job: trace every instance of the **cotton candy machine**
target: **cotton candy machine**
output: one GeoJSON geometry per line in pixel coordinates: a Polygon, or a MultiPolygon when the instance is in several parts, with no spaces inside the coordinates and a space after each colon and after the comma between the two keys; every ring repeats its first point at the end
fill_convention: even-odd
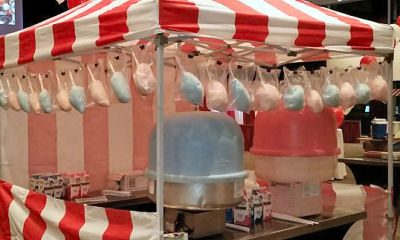
{"type": "Polygon", "coordinates": [[[256,155],[255,160],[255,171],[257,176],[266,179],[282,183],[295,182],[318,182],[328,180],[332,178],[337,164],[337,156],[340,151],[337,146],[336,129],[336,122],[334,113],[332,109],[326,107],[321,113],[314,113],[307,107],[300,111],[291,111],[281,107],[274,111],[258,113],[255,119],[253,145],[250,152],[256,155]]]}
{"type": "MultiPolygon", "coordinates": [[[[194,210],[209,210],[227,208],[237,205],[242,201],[244,180],[247,175],[243,168],[243,136],[240,127],[230,118],[223,114],[207,112],[193,112],[178,114],[165,120],[165,147],[164,160],[165,164],[164,179],[164,203],[165,207],[194,210]]],[[[150,147],[150,159],[148,175],[151,180],[149,187],[151,198],[155,200],[156,162],[156,134],[153,130],[150,147]]]]}

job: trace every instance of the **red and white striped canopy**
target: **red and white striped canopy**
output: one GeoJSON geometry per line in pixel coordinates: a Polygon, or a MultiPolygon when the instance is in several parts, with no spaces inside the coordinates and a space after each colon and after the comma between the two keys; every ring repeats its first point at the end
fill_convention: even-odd
{"type": "MultiPolygon", "coordinates": [[[[80,54],[104,46],[129,41],[149,38],[158,33],[176,33],[183,36],[188,35],[196,37],[212,37],[227,41],[233,40],[255,44],[264,43],[268,45],[264,52],[279,51],[283,54],[285,49],[314,48],[347,53],[386,53],[393,50],[393,30],[390,26],[376,23],[350,16],[317,6],[302,0],[92,0],[51,19],[23,30],[0,37],[0,69],[40,60],[47,60],[67,54],[80,54]],[[280,46],[284,48],[276,48],[268,49],[272,46],[280,46]]],[[[328,54],[314,53],[317,59],[328,58],[328,54]]]]}

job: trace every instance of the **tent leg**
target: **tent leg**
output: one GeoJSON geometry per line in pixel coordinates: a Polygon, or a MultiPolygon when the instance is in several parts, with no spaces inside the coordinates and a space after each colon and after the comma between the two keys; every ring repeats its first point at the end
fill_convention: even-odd
{"type": "Polygon", "coordinates": [[[387,79],[388,89],[389,96],[388,97],[387,107],[388,129],[388,210],[387,214],[388,220],[388,239],[392,239],[393,229],[394,208],[393,203],[393,181],[394,183],[393,176],[393,98],[392,94],[393,86],[393,63],[392,56],[389,60],[389,67],[387,79]]]}
{"type": "Polygon", "coordinates": [[[157,92],[157,147],[157,155],[156,153],[157,161],[157,182],[156,191],[157,211],[158,219],[159,239],[162,240],[164,237],[164,172],[164,47],[168,40],[161,34],[156,37],[155,41],[157,48],[157,57],[156,61],[157,65],[157,77],[158,81],[157,92]]]}

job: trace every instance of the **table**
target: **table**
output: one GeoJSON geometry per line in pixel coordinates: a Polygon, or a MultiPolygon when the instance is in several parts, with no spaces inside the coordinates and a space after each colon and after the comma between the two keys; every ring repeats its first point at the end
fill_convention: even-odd
{"type": "Polygon", "coordinates": [[[357,221],[365,219],[367,216],[366,212],[361,210],[355,210],[335,209],[330,213],[325,213],[319,216],[306,218],[320,223],[317,225],[306,225],[298,223],[293,223],[274,219],[270,222],[258,225],[256,225],[252,233],[246,233],[235,230],[229,229],[221,236],[203,238],[202,240],[260,240],[297,239],[295,240],[308,239],[342,240],[349,228],[357,221]]]}
{"type": "Polygon", "coordinates": [[[110,208],[126,210],[137,211],[152,212],[156,211],[156,208],[153,202],[148,197],[149,193],[146,191],[141,191],[139,192],[135,192],[132,197],[123,197],[111,196],[107,196],[107,201],[88,204],[88,205],[101,207],[106,208],[110,208]]]}

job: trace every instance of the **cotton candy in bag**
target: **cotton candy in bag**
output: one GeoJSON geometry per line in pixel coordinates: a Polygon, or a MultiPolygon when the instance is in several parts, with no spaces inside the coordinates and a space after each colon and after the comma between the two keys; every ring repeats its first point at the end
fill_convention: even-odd
{"type": "Polygon", "coordinates": [[[255,91],[255,97],[254,104],[255,110],[260,111],[269,111],[273,110],[277,108],[281,96],[276,86],[272,85],[271,81],[276,83],[274,84],[278,84],[278,76],[281,70],[274,70],[270,72],[263,68],[257,67],[257,73],[259,84],[255,91]]]}
{"type": "Polygon", "coordinates": [[[117,73],[114,68],[111,62],[108,62],[112,72],[111,81],[111,86],[117,98],[120,103],[126,103],[130,102],[131,98],[131,91],[129,85],[129,84],[123,73],[119,71],[117,73]]]}
{"type": "Polygon", "coordinates": [[[41,107],[39,101],[39,97],[38,93],[34,91],[31,81],[31,80],[28,76],[28,82],[30,90],[29,97],[29,102],[34,113],[40,113],[41,109],[41,107]]]}
{"type": "Polygon", "coordinates": [[[229,66],[230,74],[230,92],[233,106],[236,110],[248,113],[251,111],[252,105],[251,97],[243,83],[235,76],[236,74],[243,78],[244,78],[245,72],[243,69],[238,67],[234,72],[232,68],[232,61],[229,66]]]}
{"type": "Polygon", "coordinates": [[[18,101],[23,111],[27,112],[28,114],[31,111],[28,94],[23,90],[22,86],[18,77],[17,76],[17,80],[19,88],[17,95],[18,101]]]}
{"type": "Polygon", "coordinates": [[[44,87],[43,80],[40,74],[39,75],[39,80],[41,88],[41,90],[39,94],[39,101],[44,113],[48,113],[52,112],[53,108],[53,103],[52,105],[51,97],[49,93],[44,87]]]}
{"type": "Polygon", "coordinates": [[[229,103],[227,91],[225,85],[221,82],[226,81],[227,77],[227,72],[226,68],[220,65],[217,65],[211,61],[202,71],[207,79],[207,83],[206,98],[207,108],[215,111],[224,112],[228,107],[229,103]]]}
{"type": "Polygon", "coordinates": [[[368,85],[362,82],[366,80],[367,76],[366,72],[362,69],[358,70],[359,69],[352,69],[351,72],[353,79],[354,85],[354,89],[356,96],[356,102],[359,104],[365,104],[369,102],[370,98],[370,89],[368,85]]]}
{"type": "Polygon", "coordinates": [[[64,111],[71,111],[72,108],[70,103],[69,100],[68,93],[66,89],[67,87],[64,81],[64,86],[63,86],[57,73],[56,72],[56,76],[58,87],[58,91],[56,97],[56,101],[59,108],[64,111]]]}
{"type": "Polygon", "coordinates": [[[71,80],[72,86],[69,93],[69,100],[71,104],[78,112],[83,113],[85,113],[84,112],[86,108],[86,97],[84,88],[76,85],[73,79],[72,73],[69,71],[70,78],[71,80]]]}
{"type": "Polygon", "coordinates": [[[322,99],[325,106],[330,107],[336,107],[340,106],[340,89],[334,84],[331,81],[335,76],[332,71],[324,71],[322,75],[323,79],[325,83],[322,88],[322,99]]]}
{"type": "Polygon", "coordinates": [[[352,86],[348,81],[349,81],[349,76],[350,76],[348,72],[337,72],[338,77],[342,80],[342,82],[340,88],[340,104],[342,108],[345,112],[349,112],[354,106],[356,103],[356,94],[353,87],[352,86]]]}
{"type": "MultiPolygon", "coordinates": [[[[286,90],[283,95],[283,99],[284,105],[285,108],[290,110],[297,111],[302,110],[304,106],[304,95],[305,95],[303,87],[299,85],[292,85],[291,83],[292,79],[291,79],[294,75],[298,75],[294,73],[293,73],[286,68],[284,68],[285,78],[287,82],[288,86],[286,90]]],[[[294,76],[297,77],[299,76],[294,76]]]]}
{"type": "Polygon", "coordinates": [[[17,94],[12,89],[8,78],[6,76],[6,80],[9,91],[8,90],[7,99],[9,104],[13,110],[18,111],[21,109],[20,105],[18,101],[17,94]]]}
{"type": "Polygon", "coordinates": [[[180,90],[185,99],[193,104],[197,105],[201,105],[203,101],[204,95],[204,90],[202,85],[199,79],[192,73],[185,71],[177,56],[176,59],[177,64],[181,70],[180,85],[180,90]]]}
{"type": "Polygon", "coordinates": [[[136,70],[133,77],[135,85],[137,90],[141,96],[146,96],[150,95],[154,93],[156,88],[156,79],[151,68],[151,64],[144,63],[140,63],[132,49],[131,51],[132,57],[136,64],[136,70]]]}
{"type": "Polygon", "coordinates": [[[7,93],[3,86],[2,80],[0,78],[0,105],[3,109],[7,109],[8,107],[8,102],[7,93]]]}
{"type": "Polygon", "coordinates": [[[375,62],[367,66],[367,67],[369,74],[368,79],[368,84],[370,88],[371,92],[371,99],[375,100],[384,101],[382,102],[387,101],[389,95],[388,90],[387,82],[384,80],[383,76],[387,74],[387,69],[388,67],[386,62],[380,64],[375,62]]]}
{"type": "Polygon", "coordinates": [[[92,97],[95,103],[101,106],[109,106],[110,104],[109,98],[108,97],[104,86],[103,83],[95,78],[93,73],[91,69],[88,66],[87,69],[89,73],[90,80],[89,81],[89,90],[92,97]]]}

